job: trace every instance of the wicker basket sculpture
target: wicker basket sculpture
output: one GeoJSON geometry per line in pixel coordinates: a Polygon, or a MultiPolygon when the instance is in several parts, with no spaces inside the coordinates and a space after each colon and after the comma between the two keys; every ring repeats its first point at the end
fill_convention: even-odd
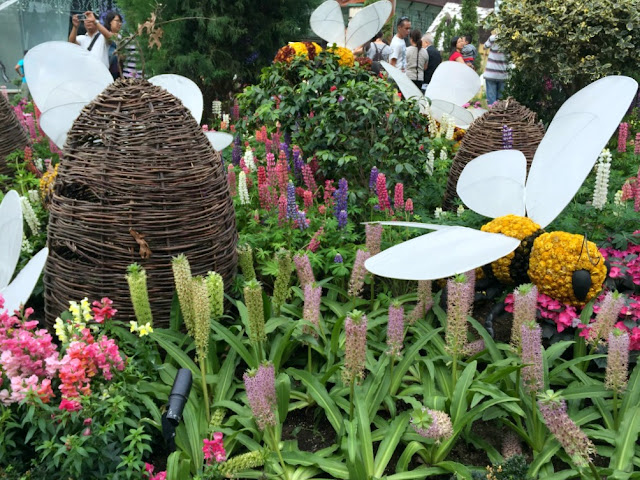
{"type": "Polygon", "coordinates": [[[234,211],[220,154],[214,151],[196,121],[178,99],[161,88],[142,80],[117,80],[82,111],[68,134],[52,198],[48,233],[50,253],[44,276],[47,324],[51,325],[58,314],[68,308],[68,301],[85,297],[96,300],[106,296],[112,299],[120,320],[130,320],[134,318],[125,276],[128,265],[137,262],[147,270],[149,295],[155,326],[168,326],[174,287],[170,258],[183,253],[189,258],[193,275],[201,275],[210,270],[218,272],[229,286],[235,272],[237,235],[234,211]]]}
{"type": "Polygon", "coordinates": [[[521,151],[527,159],[527,173],[531,164],[535,152],[544,135],[544,127],[537,119],[536,114],[513,99],[509,99],[502,101],[498,101],[486,114],[474,121],[464,136],[449,173],[447,186],[443,201],[443,208],[449,210],[453,208],[453,203],[457,197],[456,187],[459,176],[466,165],[476,157],[489,152],[503,149],[503,126],[510,128],[512,136],[512,148],[521,151]]]}
{"type": "Polygon", "coordinates": [[[7,166],[5,159],[7,155],[19,149],[23,148],[29,144],[29,136],[27,132],[20,123],[7,99],[0,93],[0,174],[8,175],[12,172],[7,166]]]}

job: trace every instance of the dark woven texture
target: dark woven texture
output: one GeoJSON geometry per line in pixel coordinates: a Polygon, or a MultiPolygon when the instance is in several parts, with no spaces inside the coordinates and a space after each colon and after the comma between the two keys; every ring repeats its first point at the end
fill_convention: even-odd
{"type": "Polygon", "coordinates": [[[125,276],[128,265],[137,262],[147,270],[149,296],[156,326],[168,326],[174,287],[170,258],[183,253],[188,257],[194,276],[212,270],[221,274],[228,287],[235,273],[237,234],[233,207],[220,154],[214,151],[197,123],[180,101],[163,89],[142,80],[117,80],[82,111],[68,135],[52,198],[48,236],[50,253],[45,269],[46,320],[49,326],[60,313],[68,308],[68,301],[85,297],[95,301],[105,296],[112,298],[120,320],[126,321],[134,318],[125,276]]]}
{"type": "Polygon", "coordinates": [[[8,168],[5,160],[6,156],[18,149],[22,149],[29,144],[29,136],[26,130],[23,128],[15,114],[12,107],[4,95],[0,94],[0,174],[8,175],[13,172],[8,168]]]}
{"type": "Polygon", "coordinates": [[[503,101],[499,101],[486,113],[472,123],[462,140],[459,149],[454,158],[449,174],[447,186],[443,201],[443,208],[450,211],[453,207],[453,202],[457,199],[456,186],[461,172],[470,161],[483,154],[503,149],[503,126],[506,125],[512,129],[513,149],[521,151],[527,159],[527,171],[528,173],[535,152],[544,135],[544,127],[537,119],[537,115],[526,107],[520,104],[515,100],[511,98],[503,101]]]}

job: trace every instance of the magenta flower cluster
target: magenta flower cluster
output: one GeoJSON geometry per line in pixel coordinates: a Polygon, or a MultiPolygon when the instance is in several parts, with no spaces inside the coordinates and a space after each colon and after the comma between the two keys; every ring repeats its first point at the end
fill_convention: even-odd
{"type": "Polygon", "coordinates": [[[214,460],[217,462],[224,462],[226,459],[226,452],[224,448],[223,439],[223,434],[220,432],[214,432],[212,440],[208,439],[203,439],[203,449],[204,459],[207,464],[212,464],[214,460]]]}

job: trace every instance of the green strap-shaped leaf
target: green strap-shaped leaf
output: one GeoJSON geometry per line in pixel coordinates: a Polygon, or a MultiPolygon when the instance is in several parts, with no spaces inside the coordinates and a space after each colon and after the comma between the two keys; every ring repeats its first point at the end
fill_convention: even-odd
{"type": "Polygon", "coordinates": [[[458,425],[467,409],[468,405],[467,400],[467,396],[468,390],[473,380],[477,366],[477,362],[473,361],[466,367],[460,376],[454,388],[453,396],[452,400],[450,413],[452,422],[455,430],[458,430],[458,425]]]}
{"type": "Polygon", "coordinates": [[[295,465],[310,466],[314,465],[335,478],[340,479],[349,479],[349,473],[347,468],[342,462],[329,458],[325,458],[315,453],[295,451],[283,451],[282,455],[285,462],[290,465],[295,465]]]}
{"type": "Polygon", "coordinates": [[[156,329],[149,336],[164,349],[181,367],[186,368],[192,371],[193,375],[200,375],[200,370],[189,356],[179,347],[172,341],[176,338],[160,329],[156,329]]]}
{"type": "Polygon", "coordinates": [[[212,328],[226,343],[230,345],[233,350],[237,352],[240,356],[251,369],[259,367],[258,366],[255,359],[249,352],[242,342],[242,334],[237,337],[227,328],[218,322],[212,322],[212,328]]]}
{"type": "Polygon", "coordinates": [[[306,371],[297,369],[288,369],[287,371],[289,374],[303,383],[312,397],[320,407],[324,409],[327,418],[339,436],[343,429],[343,417],[335,402],[331,397],[324,386],[313,375],[306,371]]]}
{"type": "Polygon", "coordinates": [[[375,457],[373,477],[381,477],[391,458],[396,449],[401,438],[406,431],[410,418],[408,413],[404,413],[395,418],[389,427],[384,438],[379,446],[375,457]]]}
{"type": "Polygon", "coordinates": [[[232,392],[231,386],[234,379],[237,361],[237,354],[234,350],[230,350],[224,362],[217,375],[218,379],[214,392],[214,401],[226,400],[230,400],[232,392]]]}
{"type": "Polygon", "coordinates": [[[370,426],[370,419],[367,406],[365,402],[365,398],[364,393],[360,387],[355,387],[355,415],[356,415],[358,431],[361,443],[360,451],[361,451],[367,477],[365,478],[371,478],[374,470],[374,464],[373,447],[370,426]]]}
{"type": "Polygon", "coordinates": [[[637,442],[640,431],[640,406],[636,406],[626,411],[622,420],[617,434],[615,440],[615,449],[611,460],[610,467],[616,470],[628,472],[633,471],[632,460],[634,456],[635,447],[637,442]]]}
{"type": "Polygon", "coordinates": [[[391,384],[390,389],[391,394],[394,395],[398,390],[402,381],[402,379],[409,368],[411,366],[415,363],[419,352],[427,343],[441,331],[441,329],[436,329],[418,339],[406,352],[403,358],[394,369],[394,377],[391,384]]]}

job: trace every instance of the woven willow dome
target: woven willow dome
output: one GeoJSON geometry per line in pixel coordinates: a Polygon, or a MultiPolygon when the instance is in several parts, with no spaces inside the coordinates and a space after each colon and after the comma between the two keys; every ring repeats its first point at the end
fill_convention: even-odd
{"type": "Polygon", "coordinates": [[[443,202],[443,209],[452,209],[454,201],[457,197],[456,186],[461,172],[470,161],[483,154],[503,149],[503,125],[512,129],[512,139],[513,149],[521,151],[527,159],[527,172],[528,172],[536,150],[544,135],[544,127],[537,119],[536,114],[513,99],[509,99],[495,103],[488,112],[473,122],[464,136],[449,173],[448,181],[443,202]]]}
{"type": "Polygon", "coordinates": [[[5,157],[14,151],[23,148],[29,144],[29,135],[20,123],[7,99],[0,93],[0,174],[8,175],[12,171],[7,167],[5,157]]]}
{"type": "Polygon", "coordinates": [[[52,197],[48,235],[50,252],[44,276],[47,324],[51,325],[55,318],[68,307],[68,301],[85,297],[95,301],[105,296],[112,298],[120,320],[134,319],[125,275],[128,265],[137,262],[147,270],[149,296],[156,326],[168,326],[174,287],[170,258],[184,253],[189,259],[194,276],[213,270],[220,273],[228,286],[235,272],[237,235],[234,212],[220,153],[215,152],[193,117],[178,99],[166,91],[143,80],[117,80],[83,110],[69,131],[52,197]]]}

